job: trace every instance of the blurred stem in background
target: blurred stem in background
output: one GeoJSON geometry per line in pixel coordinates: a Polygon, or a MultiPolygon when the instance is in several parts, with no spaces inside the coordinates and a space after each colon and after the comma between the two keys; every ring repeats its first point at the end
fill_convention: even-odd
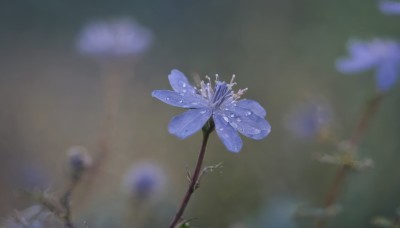
{"type": "Polygon", "coordinates": [[[191,197],[194,192],[199,186],[199,182],[202,172],[201,173],[202,168],[202,164],[204,159],[207,143],[210,135],[214,129],[214,124],[212,120],[209,120],[206,124],[202,129],[203,137],[201,148],[199,154],[196,165],[193,175],[189,176],[188,175],[189,179],[190,182],[188,188],[179,208],[169,226],[169,228],[174,228],[178,226],[179,225],[184,223],[181,218],[189,202],[191,197]]]}
{"type": "MultiPolygon", "coordinates": [[[[366,132],[369,124],[373,117],[375,115],[381,104],[385,94],[383,93],[379,93],[370,100],[366,102],[366,106],[348,142],[354,153],[356,153],[357,149],[362,138],[366,132]]],[[[345,163],[339,167],[334,178],[330,188],[324,200],[324,208],[326,209],[332,206],[336,203],[338,197],[343,187],[348,174],[353,168],[350,164],[345,163]]],[[[327,222],[326,218],[320,218],[316,223],[316,228],[321,228],[325,227],[327,222]]]]}
{"type": "Polygon", "coordinates": [[[122,81],[122,76],[118,69],[118,65],[113,65],[109,67],[102,70],[103,72],[104,90],[105,98],[104,96],[105,103],[104,118],[101,131],[99,136],[98,143],[98,153],[96,159],[95,168],[93,172],[99,171],[99,168],[102,164],[112,149],[112,138],[116,121],[118,114],[120,103],[122,81]]]}
{"type": "Polygon", "coordinates": [[[100,126],[100,130],[95,147],[96,154],[94,156],[94,163],[89,173],[90,177],[86,184],[85,194],[90,193],[93,187],[99,179],[104,173],[104,169],[106,166],[106,162],[109,158],[109,156],[113,149],[113,136],[117,119],[119,113],[122,87],[126,72],[129,70],[127,66],[132,64],[131,61],[117,61],[120,60],[126,60],[124,59],[118,59],[114,60],[100,62],[100,73],[102,78],[104,91],[104,109],[102,122],[100,126]]]}

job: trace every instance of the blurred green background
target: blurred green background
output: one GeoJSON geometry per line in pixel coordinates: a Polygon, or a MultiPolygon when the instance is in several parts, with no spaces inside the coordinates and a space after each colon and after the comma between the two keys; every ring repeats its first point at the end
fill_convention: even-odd
{"type": "MultiPolygon", "coordinates": [[[[187,187],[186,168],[193,170],[201,140],[200,132],[184,141],[168,134],[167,127],[170,118],[183,111],[161,103],[150,96],[152,89],[170,89],[167,77],[172,68],[179,69],[192,79],[198,76],[219,74],[222,79],[229,80],[234,73],[239,88],[249,88],[244,97],[259,101],[268,110],[267,120],[272,124],[272,132],[265,140],[255,141],[244,138],[244,149],[238,154],[229,153],[216,136],[212,135],[206,156],[205,165],[213,165],[223,161],[223,168],[206,176],[189,205],[184,218],[194,218],[192,224],[196,227],[294,227],[292,223],[272,223],[273,219],[289,219],[285,208],[298,203],[319,207],[331,183],[337,167],[317,162],[312,155],[317,152],[333,152],[334,146],[309,139],[300,139],[293,136],[285,126],[285,119],[297,105],[314,99],[322,99],[331,105],[333,112],[332,133],[341,140],[347,139],[355,126],[365,104],[375,93],[373,72],[352,76],[342,75],[333,68],[336,58],[347,54],[346,43],[349,38],[399,37],[399,17],[382,15],[377,8],[377,2],[360,0],[346,1],[277,0],[257,1],[222,0],[218,1],[109,1],[15,0],[2,2],[0,10],[0,165],[2,186],[0,190],[0,218],[7,218],[15,209],[22,210],[35,202],[15,194],[15,189],[7,186],[8,165],[12,161],[34,161],[48,172],[54,193],[62,192],[67,179],[66,150],[73,145],[84,145],[94,157],[98,153],[105,115],[107,75],[121,74],[119,109],[107,140],[111,147],[99,175],[88,175],[84,181],[93,184],[82,183],[77,189],[73,203],[73,219],[78,223],[86,220],[90,227],[164,227],[173,215],[187,187]],[[77,36],[85,24],[92,19],[108,19],[129,16],[152,31],[154,38],[153,44],[147,52],[134,58],[100,60],[79,54],[75,47],[77,36]],[[144,160],[158,163],[165,171],[167,181],[162,195],[144,206],[135,204],[121,188],[123,177],[131,165],[144,160]]],[[[376,163],[373,169],[349,175],[338,201],[344,210],[330,223],[328,227],[370,227],[370,221],[375,215],[393,216],[400,203],[398,191],[400,187],[400,120],[400,90],[398,84],[388,94],[370,125],[360,147],[360,156],[372,158],[376,163]]],[[[297,227],[310,227],[314,220],[298,222],[297,227]]]]}

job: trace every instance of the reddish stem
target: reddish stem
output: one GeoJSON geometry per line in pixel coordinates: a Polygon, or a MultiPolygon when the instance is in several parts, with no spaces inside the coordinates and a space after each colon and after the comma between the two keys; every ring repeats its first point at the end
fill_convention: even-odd
{"type": "Polygon", "coordinates": [[[174,228],[181,222],[181,218],[189,202],[192,195],[198,186],[198,182],[201,172],[202,165],[204,158],[207,144],[209,136],[212,131],[211,127],[209,130],[203,131],[203,139],[197,162],[194,173],[190,179],[190,183],[188,188],[179,208],[176,213],[172,221],[169,226],[169,228],[174,228]]]}
{"type": "MultiPolygon", "coordinates": [[[[349,143],[356,148],[359,144],[362,138],[366,132],[369,124],[372,118],[376,113],[384,97],[384,94],[377,94],[372,100],[368,102],[366,107],[357,125],[350,138],[349,143]]],[[[328,208],[333,205],[334,205],[338,197],[346,179],[350,167],[346,165],[342,165],[337,171],[334,179],[330,189],[327,194],[324,201],[324,208],[328,208]]],[[[326,223],[326,219],[321,219],[316,223],[316,227],[321,228],[325,227],[326,223]]]]}

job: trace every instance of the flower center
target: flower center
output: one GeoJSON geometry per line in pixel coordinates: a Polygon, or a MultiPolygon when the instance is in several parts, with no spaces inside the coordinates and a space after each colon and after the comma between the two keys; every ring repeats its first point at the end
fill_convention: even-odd
{"type": "Polygon", "coordinates": [[[235,76],[233,75],[231,80],[230,83],[222,82],[218,80],[218,75],[216,75],[215,85],[214,89],[209,77],[205,77],[207,78],[209,82],[205,83],[204,81],[201,81],[199,91],[202,96],[203,97],[208,100],[210,105],[212,108],[216,108],[222,105],[223,103],[228,102],[235,102],[238,98],[239,100],[240,96],[248,89],[241,89],[236,93],[235,94],[232,90],[233,86],[237,84],[234,81],[235,76]]]}
{"type": "Polygon", "coordinates": [[[214,107],[218,106],[223,103],[225,99],[229,99],[232,95],[231,89],[227,86],[226,82],[221,82],[217,81],[215,87],[215,92],[211,100],[211,102],[214,106],[214,107]]]}

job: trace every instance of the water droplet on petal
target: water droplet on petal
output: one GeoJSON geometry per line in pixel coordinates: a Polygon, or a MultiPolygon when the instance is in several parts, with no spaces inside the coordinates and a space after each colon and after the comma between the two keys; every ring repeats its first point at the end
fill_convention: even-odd
{"type": "Polygon", "coordinates": [[[201,114],[205,114],[207,112],[204,110],[199,113],[201,114]]]}
{"type": "Polygon", "coordinates": [[[198,105],[198,102],[192,102],[192,105],[198,105]]]}
{"type": "Polygon", "coordinates": [[[167,97],[166,100],[169,101],[170,99],[171,98],[167,97]]]}
{"type": "Polygon", "coordinates": [[[186,89],[183,89],[182,92],[185,93],[187,92],[186,89]]]}
{"type": "Polygon", "coordinates": [[[233,118],[236,116],[234,114],[230,114],[230,117],[233,118]]]}
{"type": "Polygon", "coordinates": [[[179,100],[179,103],[183,103],[183,100],[179,100]]]}
{"type": "Polygon", "coordinates": [[[249,116],[253,113],[250,111],[246,111],[245,114],[245,116],[249,116]]]}
{"type": "Polygon", "coordinates": [[[221,128],[218,129],[221,131],[223,131],[225,129],[221,127],[221,128]]]}
{"type": "Polygon", "coordinates": [[[239,118],[236,119],[237,122],[241,122],[241,119],[239,118]]]}
{"type": "Polygon", "coordinates": [[[223,116],[223,119],[227,122],[229,122],[229,119],[225,116],[223,116]]]}

